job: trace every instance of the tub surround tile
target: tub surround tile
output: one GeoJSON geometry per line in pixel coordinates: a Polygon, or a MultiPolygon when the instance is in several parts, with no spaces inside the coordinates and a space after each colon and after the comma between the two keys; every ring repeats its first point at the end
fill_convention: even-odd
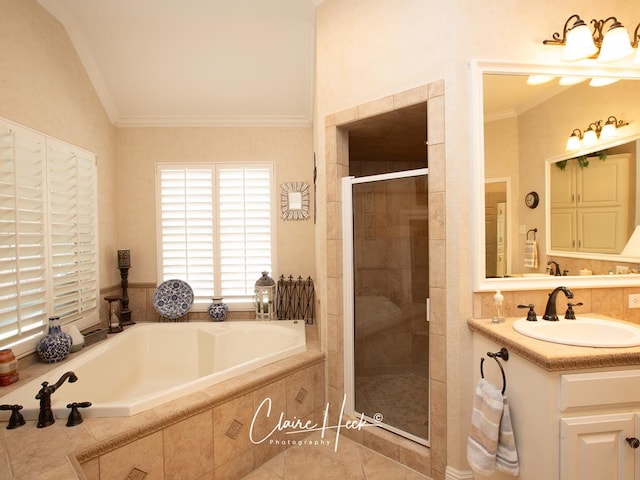
{"type": "Polygon", "coordinates": [[[214,442],[213,455],[216,468],[241,454],[252,447],[249,434],[250,427],[254,412],[253,395],[247,395],[230,401],[213,408],[213,433],[214,442]],[[233,429],[237,430],[236,438],[231,438],[227,433],[231,430],[233,435],[233,429]]]}
{"type": "MultiPolygon", "coordinates": [[[[164,452],[164,470],[166,478],[181,478],[196,479],[214,470],[214,454],[215,450],[214,441],[213,415],[209,410],[200,414],[193,416],[163,430],[164,452]]],[[[229,442],[220,442],[221,445],[229,442]]]]}
{"type": "Polygon", "coordinates": [[[219,467],[216,467],[215,474],[215,480],[237,480],[247,475],[253,471],[255,466],[254,459],[254,449],[250,449],[243,452],[234,458],[219,467]]]}
{"type": "Polygon", "coordinates": [[[142,471],[146,473],[145,480],[165,479],[163,460],[163,436],[161,431],[157,433],[147,436],[133,442],[125,448],[119,448],[100,457],[100,480],[120,480],[127,477],[134,468],[142,471]]]}

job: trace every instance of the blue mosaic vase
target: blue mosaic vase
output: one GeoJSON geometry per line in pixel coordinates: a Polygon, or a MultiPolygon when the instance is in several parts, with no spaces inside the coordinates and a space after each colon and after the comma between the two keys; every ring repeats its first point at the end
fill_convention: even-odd
{"type": "Polygon", "coordinates": [[[209,305],[208,309],[208,313],[210,317],[213,321],[225,321],[228,311],[228,305],[222,302],[222,297],[213,297],[213,303],[209,305]]]}
{"type": "Polygon", "coordinates": [[[54,363],[65,359],[71,350],[72,342],[71,336],[61,330],[59,317],[50,317],[48,333],[41,338],[36,347],[36,350],[42,360],[47,363],[54,363]]]}

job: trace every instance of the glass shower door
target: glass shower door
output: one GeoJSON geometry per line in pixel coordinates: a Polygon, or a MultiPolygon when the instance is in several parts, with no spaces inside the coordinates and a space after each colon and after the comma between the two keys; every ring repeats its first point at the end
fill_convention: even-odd
{"type": "Polygon", "coordinates": [[[353,390],[355,412],[381,423],[383,427],[422,443],[428,444],[429,394],[429,332],[427,317],[429,275],[428,262],[428,214],[426,169],[415,171],[352,179],[353,264],[353,390]]]}

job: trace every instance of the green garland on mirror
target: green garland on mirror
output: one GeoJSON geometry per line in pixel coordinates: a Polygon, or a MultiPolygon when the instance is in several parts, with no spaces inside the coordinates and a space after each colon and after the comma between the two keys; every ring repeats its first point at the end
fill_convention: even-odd
{"type": "MultiPolygon", "coordinates": [[[[585,168],[589,166],[589,156],[583,155],[584,156],[577,157],[573,159],[568,159],[557,162],[554,164],[561,170],[565,170],[568,160],[576,160],[580,168],[585,168]]],[[[592,156],[597,155],[600,160],[602,161],[606,160],[607,156],[606,150],[604,150],[599,152],[595,152],[589,155],[592,156]]]]}

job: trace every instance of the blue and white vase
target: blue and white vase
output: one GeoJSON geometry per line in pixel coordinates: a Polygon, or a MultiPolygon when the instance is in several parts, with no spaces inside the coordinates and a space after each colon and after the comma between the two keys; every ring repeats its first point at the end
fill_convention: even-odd
{"type": "Polygon", "coordinates": [[[228,305],[222,302],[222,297],[212,297],[213,302],[208,308],[208,313],[213,321],[225,321],[228,311],[228,305]]]}
{"type": "Polygon", "coordinates": [[[48,333],[41,338],[36,347],[36,350],[43,362],[52,363],[58,362],[67,357],[71,349],[72,343],[71,336],[61,330],[59,317],[50,317],[48,333]]]}

